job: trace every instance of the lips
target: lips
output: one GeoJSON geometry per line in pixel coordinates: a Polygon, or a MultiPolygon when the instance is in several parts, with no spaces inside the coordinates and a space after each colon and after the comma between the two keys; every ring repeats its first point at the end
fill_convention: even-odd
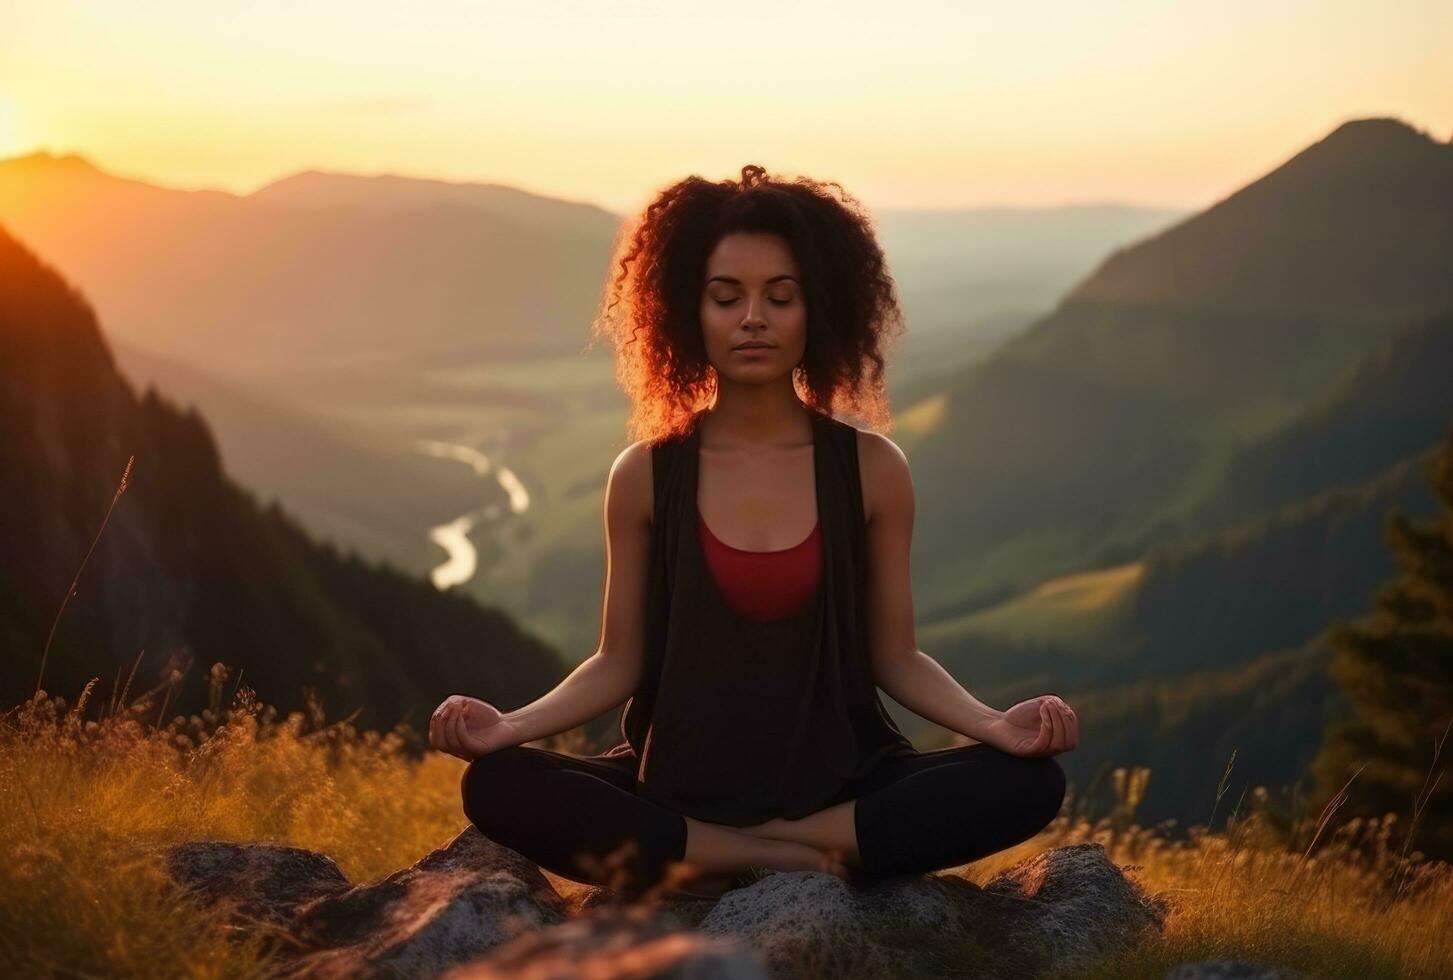
{"type": "Polygon", "coordinates": [[[749,342],[738,345],[733,349],[737,350],[760,349],[769,349],[775,345],[755,342],[749,342]]]}

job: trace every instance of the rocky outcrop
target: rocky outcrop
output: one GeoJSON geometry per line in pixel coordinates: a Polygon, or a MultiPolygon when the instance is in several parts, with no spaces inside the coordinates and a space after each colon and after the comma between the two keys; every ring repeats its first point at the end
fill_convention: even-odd
{"type": "Polygon", "coordinates": [[[172,846],[164,854],[167,870],[171,877],[185,886],[206,905],[231,904],[231,923],[240,928],[259,923],[285,925],[293,920],[302,906],[349,889],[349,881],[331,858],[300,848],[274,844],[245,844],[203,841],[172,846]]]}
{"type": "Polygon", "coordinates": [[[227,904],[233,929],[270,929],[279,937],[277,977],[434,977],[463,980],[539,977],[785,978],[790,977],[1049,977],[1157,935],[1169,909],[1165,900],[1148,896],[1112,863],[1098,843],[1054,848],[1015,865],[982,888],[952,874],[906,876],[862,886],[821,872],[767,872],[718,898],[626,902],[603,888],[590,889],[582,901],[567,903],[534,864],[470,827],[411,867],[371,884],[350,886],[330,858],[280,845],[195,842],[169,847],[161,855],[170,874],[201,902],[227,904]]]}
{"type": "Polygon", "coordinates": [[[585,977],[600,980],[650,978],[654,980],[770,980],[770,975],[758,956],[743,942],[681,929],[679,921],[642,906],[626,907],[614,905],[594,914],[522,936],[484,959],[449,972],[442,980],[512,980],[585,977]]]}
{"type": "Polygon", "coordinates": [[[232,904],[230,920],[235,929],[278,922],[279,977],[434,977],[456,965],[478,957],[516,937],[566,920],[567,905],[535,865],[470,828],[410,867],[372,884],[350,886],[330,859],[293,848],[198,841],[172,847],[165,855],[169,872],[204,902],[232,904]]]}
{"type": "Polygon", "coordinates": [[[698,924],[703,933],[743,938],[762,955],[774,976],[930,976],[1021,977],[1052,976],[1158,933],[1168,908],[1143,894],[1108,858],[1101,844],[1080,844],[1046,851],[1011,868],[982,888],[954,875],[906,876],[859,888],[827,873],[771,873],[754,885],[725,894],[698,924]]]}
{"type": "Polygon", "coordinates": [[[1165,975],[1164,980],[1300,980],[1300,973],[1283,968],[1235,960],[1209,960],[1181,964],[1165,975]]]}

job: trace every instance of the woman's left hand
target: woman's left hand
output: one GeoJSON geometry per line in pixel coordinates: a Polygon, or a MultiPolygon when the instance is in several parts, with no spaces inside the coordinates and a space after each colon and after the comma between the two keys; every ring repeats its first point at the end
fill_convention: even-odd
{"type": "Polygon", "coordinates": [[[977,737],[978,741],[991,745],[1013,755],[1025,757],[1050,756],[1071,750],[1078,744],[1079,732],[1078,719],[1072,708],[1056,695],[1043,695],[1016,704],[990,723],[977,737]]]}

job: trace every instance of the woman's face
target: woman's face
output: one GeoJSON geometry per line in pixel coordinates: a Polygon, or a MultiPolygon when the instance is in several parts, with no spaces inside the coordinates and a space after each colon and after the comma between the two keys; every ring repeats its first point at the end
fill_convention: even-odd
{"type": "Polygon", "coordinates": [[[775,234],[738,232],[723,236],[707,259],[700,313],[706,352],[721,380],[753,385],[789,376],[802,359],[806,343],[806,307],[798,267],[786,242],[775,234]],[[767,345],[743,348],[742,344],[767,345]]]}

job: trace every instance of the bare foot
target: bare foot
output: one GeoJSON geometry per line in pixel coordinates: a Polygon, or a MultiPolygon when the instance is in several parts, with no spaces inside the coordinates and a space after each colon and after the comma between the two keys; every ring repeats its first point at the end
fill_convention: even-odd
{"type": "Polygon", "coordinates": [[[849,870],[839,858],[810,845],[789,841],[773,841],[771,857],[765,867],[783,871],[804,870],[821,871],[845,878],[849,876],[849,870]]]}
{"type": "MultiPolygon", "coordinates": [[[[848,868],[831,855],[809,845],[782,841],[779,848],[774,846],[766,856],[766,863],[757,867],[783,871],[809,870],[826,872],[845,879],[849,876],[848,868]]],[[[715,898],[749,881],[750,871],[699,874],[685,879],[668,893],[678,897],[715,898]]]]}
{"type": "Polygon", "coordinates": [[[742,833],[755,837],[782,840],[793,840],[793,835],[785,829],[788,822],[779,817],[771,819],[759,824],[745,827],[733,828],[742,833]]]}

